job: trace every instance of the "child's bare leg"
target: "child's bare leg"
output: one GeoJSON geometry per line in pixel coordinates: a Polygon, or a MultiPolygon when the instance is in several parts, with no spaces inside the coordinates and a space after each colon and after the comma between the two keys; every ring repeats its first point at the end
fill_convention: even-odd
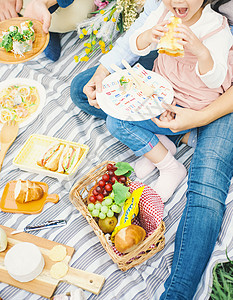
{"type": "Polygon", "coordinates": [[[187,132],[183,137],[181,140],[182,143],[187,144],[188,144],[188,140],[190,135],[190,132],[187,132]]]}
{"type": "Polygon", "coordinates": [[[184,166],[174,158],[174,156],[165,148],[160,141],[155,147],[144,155],[148,159],[159,169],[160,175],[158,179],[153,187],[157,193],[161,196],[163,202],[166,202],[172,195],[177,187],[186,176],[187,172],[184,166]]]}
{"type": "MultiPolygon", "coordinates": [[[[142,158],[135,163],[134,170],[135,172],[137,177],[141,179],[147,176],[156,168],[154,164],[148,159],[144,156],[142,156],[142,158]]],[[[176,152],[176,147],[174,143],[167,137],[164,135],[156,134],[160,141],[165,147],[168,151],[170,151],[173,156],[176,152]]]]}

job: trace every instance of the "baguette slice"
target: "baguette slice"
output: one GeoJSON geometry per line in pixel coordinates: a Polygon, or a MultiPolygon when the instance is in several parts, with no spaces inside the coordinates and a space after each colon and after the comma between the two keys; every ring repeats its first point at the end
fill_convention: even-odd
{"type": "Polygon", "coordinates": [[[26,203],[32,201],[38,200],[42,198],[44,194],[44,192],[41,186],[38,184],[34,182],[32,182],[28,180],[24,181],[20,180],[17,180],[15,187],[14,194],[15,201],[16,201],[20,203],[26,203]]]}
{"type": "Polygon", "coordinates": [[[184,55],[184,50],[183,45],[177,42],[180,39],[174,38],[174,30],[178,25],[182,23],[181,19],[173,16],[170,18],[171,22],[172,23],[167,24],[167,27],[169,31],[165,33],[166,34],[162,37],[161,38],[157,46],[158,52],[160,53],[164,53],[171,56],[179,56],[183,57],[184,55]]]}

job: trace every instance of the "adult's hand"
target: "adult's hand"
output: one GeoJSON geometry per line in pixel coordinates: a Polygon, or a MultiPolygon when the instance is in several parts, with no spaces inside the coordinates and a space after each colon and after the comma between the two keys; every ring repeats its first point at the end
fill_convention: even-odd
{"type": "Polygon", "coordinates": [[[55,0],[33,0],[29,2],[25,9],[24,16],[25,17],[32,18],[37,20],[41,22],[43,25],[43,31],[46,33],[48,33],[51,21],[51,15],[48,9],[48,8],[57,3],[57,1],[55,0]]]}
{"type": "Polygon", "coordinates": [[[174,118],[170,118],[170,119],[166,118],[162,119],[154,118],[152,120],[158,127],[167,128],[169,128],[171,131],[176,132],[202,126],[202,125],[204,118],[204,112],[202,111],[196,111],[191,109],[179,107],[167,104],[166,105],[162,104],[163,107],[168,111],[174,115],[174,118]]]}
{"type": "Polygon", "coordinates": [[[18,17],[18,13],[19,13],[22,7],[22,4],[23,0],[0,0],[0,21],[4,21],[4,20],[16,17],[18,17]]]}
{"type": "Polygon", "coordinates": [[[89,104],[97,108],[100,108],[96,100],[96,92],[101,93],[102,91],[102,81],[110,74],[108,70],[102,65],[100,64],[96,71],[88,83],[84,86],[83,91],[87,96],[89,104]]]}

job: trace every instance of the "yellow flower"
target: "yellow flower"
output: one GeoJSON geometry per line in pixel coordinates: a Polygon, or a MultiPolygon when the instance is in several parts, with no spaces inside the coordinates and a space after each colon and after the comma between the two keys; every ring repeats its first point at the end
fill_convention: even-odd
{"type": "Polygon", "coordinates": [[[81,39],[85,36],[82,34],[80,34],[79,37],[81,39]]]}
{"type": "Polygon", "coordinates": [[[88,61],[89,59],[90,58],[86,56],[82,57],[84,58],[84,61],[88,61]]]}
{"type": "Polygon", "coordinates": [[[96,41],[92,41],[92,45],[95,45],[96,43],[96,41]]]}
{"type": "Polygon", "coordinates": [[[111,43],[109,46],[110,51],[113,47],[113,45],[111,43]]]}
{"type": "Polygon", "coordinates": [[[100,47],[102,45],[103,41],[101,39],[99,42],[100,47]]]}
{"type": "Polygon", "coordinates": [[[89,54],[91,50],[88,48],[85,49],[86,54],[89,54]]]}
{"type": "Polygon", "coordinates": [[[109,50],[107,50],[106,49],[105,54],[109,52],[109,50]]]}
{"type": "Polygon", "coordinates": [[[116,22],[116,20],[113,16],[112,21],[112,22],[116,22]]]}
{"type": "Polygon", "coordinates": [[[105,47],[105,43],[106,42],[102,41],[101,46],[104,47],[105,47]]]}
{"type": "Polygon", "coordinates": [[[108,21],[108,17],[105,17],[104,20],[104,22],[107,22],[108,21]]]}
{"type": "Polygon", "coordinates": [[[86,47],[91,48],[91,43],[86,43],[86,47]]]}
{"type": "Polygon", "coordinates": [[[79,60],[78,56],[77,55],[75,56],[74,57],[75,62],[78,62],[79,60]]]}
{"type": "Polygon", "coordinates": [[[98,30],[94,30],[93,33],[95,36],[98,32],[98,30]]]}
{"type": "Polygon", "coordinates": [[[85,36],[87,34],[87,30],[84,28],[83,27],[82,31],[85,36]]]}
{"type": "Polygon", "coordinates": [[[106,11],[102,10],[101,9],[100,14],[104,14],[105,12],[106,11]]]}

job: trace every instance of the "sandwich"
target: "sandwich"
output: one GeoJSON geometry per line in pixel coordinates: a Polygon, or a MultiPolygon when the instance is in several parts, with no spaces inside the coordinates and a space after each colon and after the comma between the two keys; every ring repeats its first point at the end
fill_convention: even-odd
{"type": "Polygon", "coordinates": [[[57,171],[59,166],[59,162],[65,146],[59,143],[55,143],[47,150],[45,152],[41,158],[37,161],[37,165],[38,165],[52,171],[57,171]]]}
{"type": "Polygon", "coordinates": [[[59,163],[58,172],[60,173],[71,174],[76,166],[79,159],[80,149],[81,148],[75,148],[71,146],[67,145],[64,150],[60,159],[59,163]]]}
{"type": "Polygon", "coordinates": [[[55,143],[46,150],[41,158],[37,161],[37,165],[38,165],[47,169],[51,171],[53,171],[66,174],[71,174],[76,166],[79,160],[80,151],[80,147],[75,148],[75,147],[68,145],[64,145],[60,143],[55,143]]]}
{"type": "Polygon", "coordinates": [[[157,47],[159,53],[164,53],[171,56],[179,56],[183,57],[184,55],[184,50],[183,45],[182,45],[176,41],[180,40],[178,38],[174,38],[174,30],[178,25],[182,23],[181,19],[173,16],[170,20],[172,21],[170,23],[166,25],[169,31],[164,34],[165,35],[161,37],[157,47]]]}

